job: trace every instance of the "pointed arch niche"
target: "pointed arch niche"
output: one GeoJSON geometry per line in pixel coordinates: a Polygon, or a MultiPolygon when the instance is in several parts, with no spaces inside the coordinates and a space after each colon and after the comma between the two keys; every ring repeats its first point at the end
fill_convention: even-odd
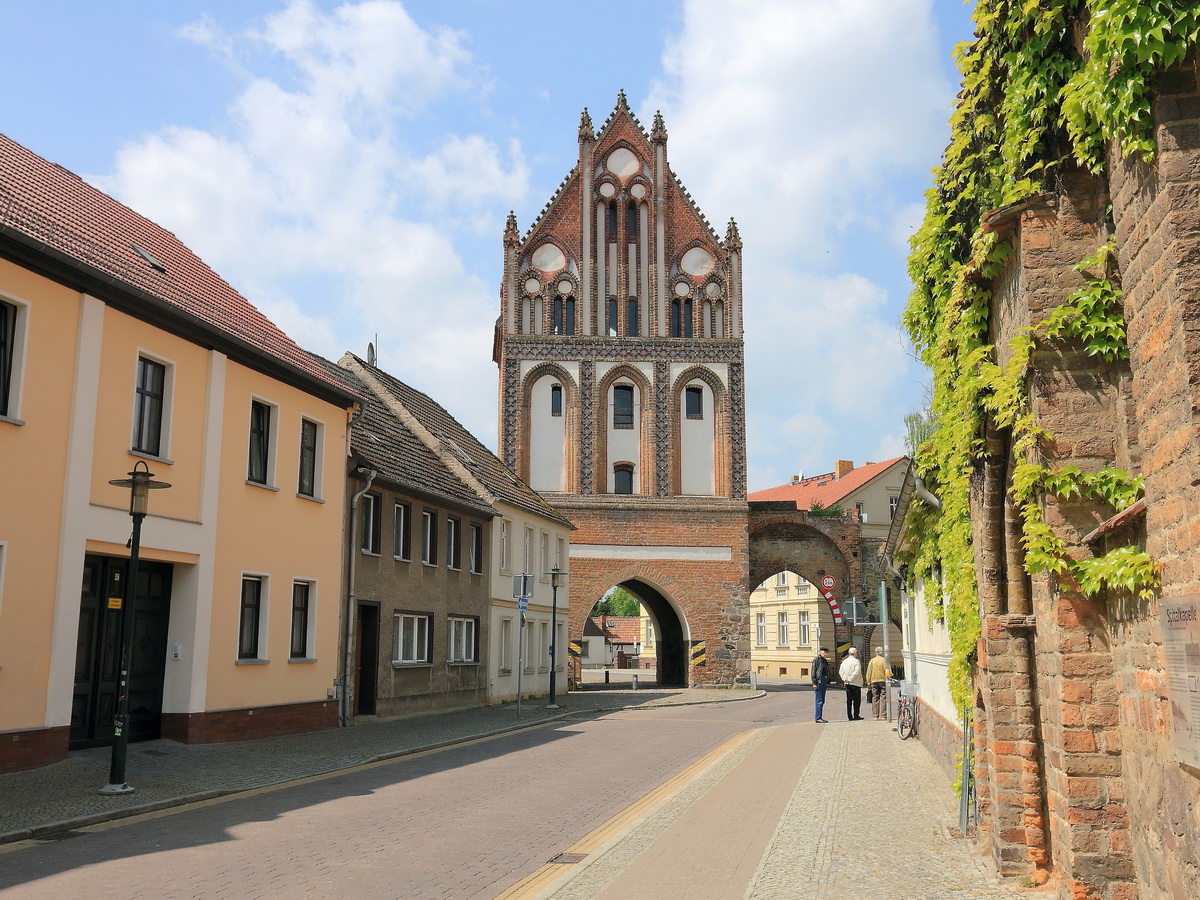
{"type": "Polygon", "coordinates": [[[652,494],[654,483],[652,440],[655,429],[654,418],[653,390],[645,374],[634,366],[623,364],[613,367],[604,374],[598,385],[598,448],[594,478],[599,493],[612,494],[617,492],[617,466],[622,468],[621,478],[626,478],[625,470],[632,465],[631,494],[652,494]]]}
{"type": "Polygon", "coordinates": [[[672,394],[672,488],[674,494],[696,496],[729,496],[730,447],[719,437],[726,432],[730,414],[728,389],[717,374],[704,366],[693,366],[680,373],[673,383],[672,394]]]}
{"type": "Polygon", "coordinates": [[[576,381],[566,369],[557,363],[543,363],[532,368],[522,380],[522,407],[523,413],[521,451],[519,458],[519,474],[534,490],[549,492],[577,492],[579,416],[579,393],[576,381]]]}

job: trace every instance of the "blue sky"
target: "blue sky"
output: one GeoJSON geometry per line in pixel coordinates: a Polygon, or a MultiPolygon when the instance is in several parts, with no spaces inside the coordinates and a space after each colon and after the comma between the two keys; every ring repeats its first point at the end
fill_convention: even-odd
{"type": "Polygon", "coordinates": [[[670,163],[718,231],[734,216],[744,240],[748,431],[751,491],[832,469],[835,460],[875,461],[902,454],[902,416],[922,404],[924,375],[900,336],[899,318],[907,293],[907,237],[919,222],[931,168],[938,163],[958,82],[951,60],[952,46],[970,37],[969,7],[954,0],[698,0],[585,3],[568,0],[371,0],[343,3],[249,0],[5,3],[7,87],[0,94],[0,131],[87,179],[175,233],[303,345],[334,359],[379,335],[380,365],[439,400],[486,443],[495,446],[496,371],[490,357],[507,211],[526,229],[577,158],[576,128],[584,106],[599,126],[623,89],[645,125],[661,109],[668,127],[670,163]]]}

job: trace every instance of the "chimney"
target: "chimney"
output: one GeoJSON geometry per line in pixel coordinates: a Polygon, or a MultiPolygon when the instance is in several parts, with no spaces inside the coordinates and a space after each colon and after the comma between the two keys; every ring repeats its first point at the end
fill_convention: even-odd
{"type": "Polygon", "coordinates": [[[801,478],[802,477],[798,474],[791,476],[791,484],[796,484],[800,482],[801,478]]]}
{"type": "Polygon", "coordinates": [[[853,461],[843,460],[837,460],[835,468],[835,476],[838,480],[843,477],[855,468],[853,461]]]}

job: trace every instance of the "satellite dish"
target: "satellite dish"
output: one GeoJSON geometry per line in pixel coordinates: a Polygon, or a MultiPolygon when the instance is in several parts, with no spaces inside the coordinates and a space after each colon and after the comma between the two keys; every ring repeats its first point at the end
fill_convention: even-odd
{"type": "Polygon", "coordinates": [[[375,346],[373,342],[369,342],[367,350],[367,360],[368,364],[374,366],[376,365],[377,357],[375,346]]]}

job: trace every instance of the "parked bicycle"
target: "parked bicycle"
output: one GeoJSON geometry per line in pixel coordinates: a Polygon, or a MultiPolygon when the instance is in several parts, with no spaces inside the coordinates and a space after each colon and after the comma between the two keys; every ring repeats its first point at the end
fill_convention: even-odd
{"type": "Polygon", "coordinates": [[[916,734],[916,719],[917,715],[915,697],[902,693],[898,703],[898,718],[897,731],[901,740],[905,740],[916,734]]]}

